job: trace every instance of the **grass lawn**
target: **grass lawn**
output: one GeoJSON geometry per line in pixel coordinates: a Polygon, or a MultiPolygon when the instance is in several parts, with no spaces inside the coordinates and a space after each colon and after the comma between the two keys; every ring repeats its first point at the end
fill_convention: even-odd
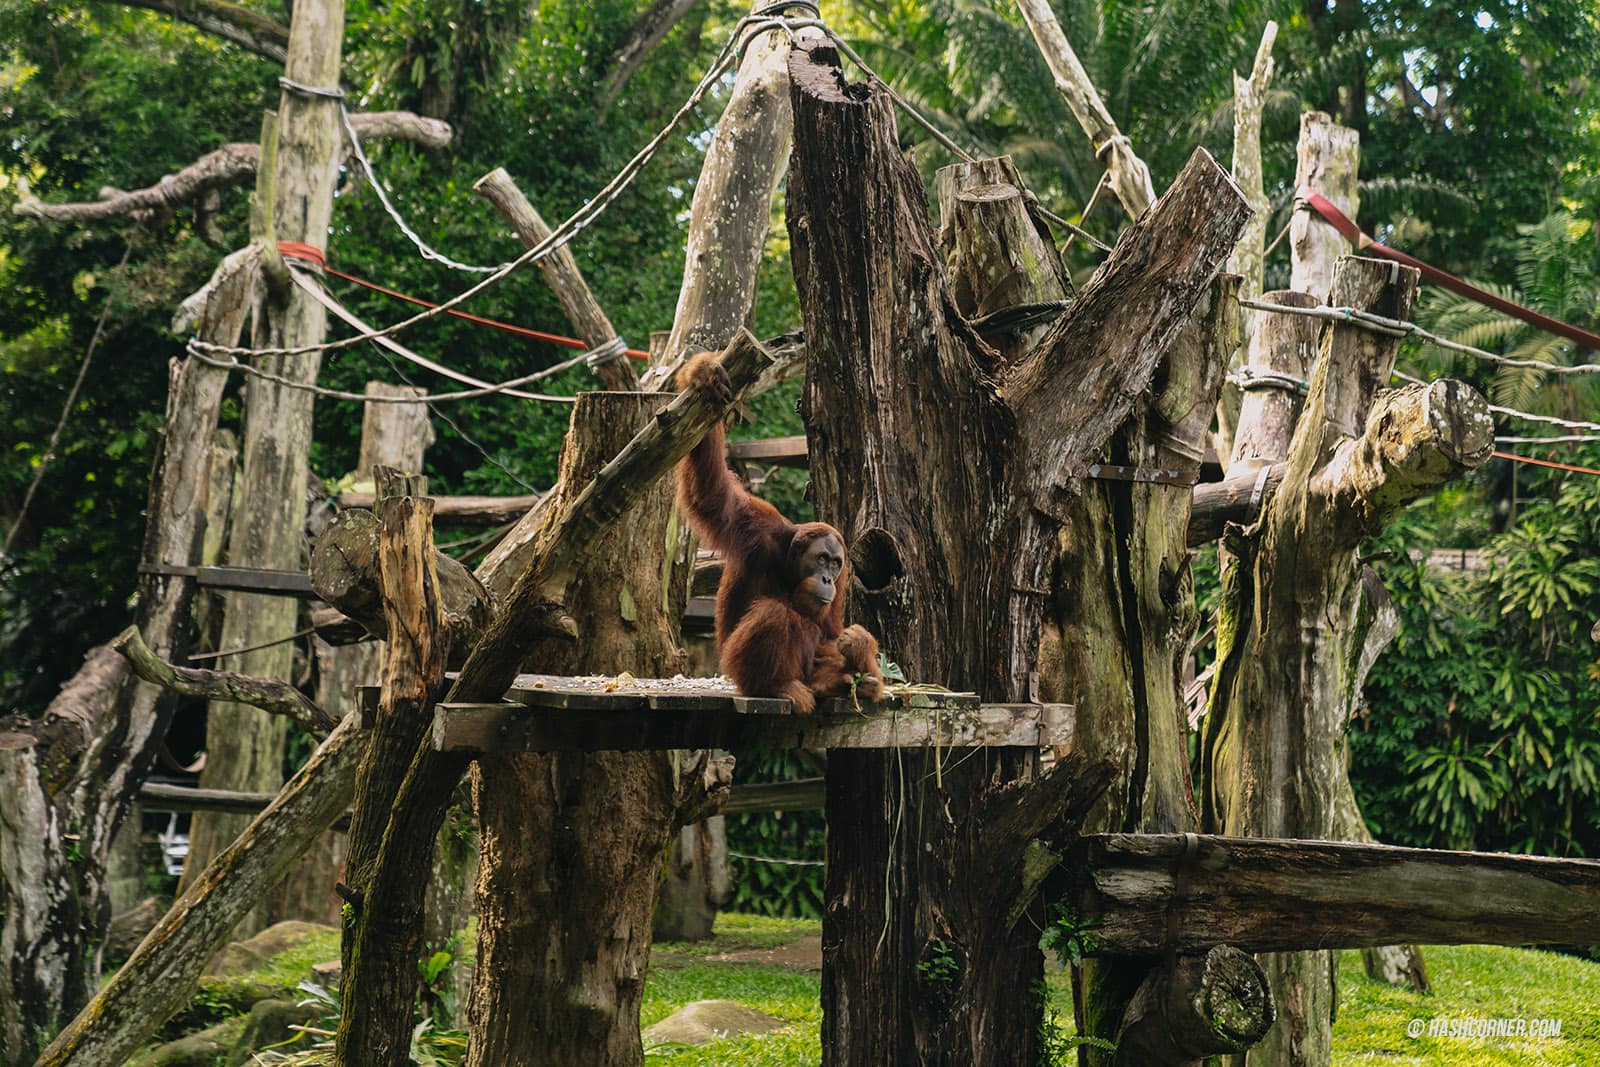
{"type": "MultiPolygon", "coordinates": [[[[1484,946],[1430,947],[1424,955],[1437,993],[1431,996],[1407,993],[1365,979],[1358,952],[1343,952],[1340,962],[1340,1012],[1334,1030],[1334,1064],[1364,1064],[1492,1067],[1522,1065],[1600,1066],[1600,965],[1545,952],[1484,946]],[[1431,1020],[1520,1019],[1560,1020],[1560,1037],[1408,1037],[1407,1028],[1419,1019],[1425,1032],[1431,1020]]],[[[648,1062],[685,1067],[795,1067],[820,1063],[820,976],[810,965],[807,948],[821,931],[814,921],[720,915],[713,941],[696,944],[660,944],[654,948],[642,1015],[646,1027],[695,999],[732,999],[789,1021],[791,1026],[768,1035],[726,1039],[693,1049],[647,1048],[648,1062]],[[785,966],[766,961],[779,956],[785,966]]],[[[1064,974],[1052,965],[1048,970],[1052,1002],[1060,1018],[1071,1023],[1071,1006],[1064,974]]]]}

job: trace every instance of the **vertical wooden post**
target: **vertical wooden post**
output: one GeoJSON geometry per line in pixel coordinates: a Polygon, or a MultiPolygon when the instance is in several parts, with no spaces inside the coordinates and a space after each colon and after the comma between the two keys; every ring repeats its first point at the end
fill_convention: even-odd
{"type": "MultiPolygon", "coordinates": [[[[493,1067],[515,1063],[616,1067],[643,1062],[638,1022],[657,880],[691,762],[687,754],[670,751],[482,755],[471,772],[482,834],[478,950],[470,1015],[473,1034],[468,1067],[493,1067]]],[[[564,602],[581,635],[576,643],[545,642],[536,654],[540,670],[572,675],[629,673],[668,677],[680,669],[677,616],[669,611],[667,546],[661,537],[672,509],[672,485],[663,479],[601,539],[569,588],[564,602]]],[[[668,401],[670,393],[582,393],[573,412],[550,513],[557,515],[668,401]]]]}
{"type": "Polygon", "coordinates": [[[433,704],[442,690],[447,649],[432,538],[433,501],[421,496],[423,480],[382,466],[374,473],[381,531],[379,577],[387,635],[379,703],[368,747],[357,775],[356,805],[351,827],[345,896],[351,907],[343,940],[344,994],[338,1037],[338,1062],[374,1067],[404,1067],[408,1064],[413,1003],[416,992],[422,914],[434,826],[418,831],[398,801],[404,779],[431,725],[433,704]]]}
{"type": "MultiPolygon", "coordinates": [[[[1218,626],[1218,655],[1202,749],[1206,829],[1239,835],[1322,839],[1340,837],[1351,804],[1344,733],[1372,657],[1372,636],[1382,609],[1382,587],[1368,580],[1356,557],[1357,545],[1407,502],[1488,458],[1493,430],[1483,401],[1460,383],[1446,382],[1383,393],[1399,342],[1395,338],[1337,324],[1325,329],[1308,396],[1289,447],[1283,486],[1267,502],[1260,520],[1229,540],[1218,626]]],[[[1276,953],[1263,959],[1280,1013],[1259,1054],[1266,1062],[1317,1067],[1329,1061],[1334,957],[1328,952],[1276,953]]],[[[1409,315],[1417,273],[1379,260],[1343,257],[1333,281],[1329,301],[1403,319],[1409,315]]]]}
{"type": "MultiPolygon", "coordinates": [[[[1296,189],[1309,187],[1325,196],[1351,219],[1358,216],[1358,181],[1359,133],[1339,125],[1323,112],[1308,112],[1302,115],[1297,151],[1296,189]]],[[[1305,205],[1297,204],[1291,220],[1290,236],[1292,257],[1290,289],[1311,294],[1323,303],[1328,300],[1337,259],[1351,250],[1344,238],[1305,205]]]]}
{"type": "MultiPolygon", "coordinates": [[[[294,5],[285,75],[298,89],[286,85],[281,94],[275,137],[263,146],[259,207],[270,212],[268,259],[276,260],[276,241],[297,241],[320,247],[327,245],[340,156],[339,101],[306,90],[338,90],[344,15],[344,0],[302,0],[294,5]]],[[[248,385],[240,489],[228,545],[228,561],[235,566],[299,569],[303,566],[307,458],[311,441],[313,398],[307,391],[254,379],[248,385]]],[[[214,702],[208,711],[207,764],[200,783],[207,788],[274,792],[282,782],[283,721],[244,705],[214,702]]],[[[221,648],[242,647],[289,636],[296,629],[297,600],[231,592],[224,596],[221,648]]],[[[295,347],[324,341],[326,310],[297,287],[287,285],[269,293],[267,317],[253,340],[258,347],[295,347]]],[[[245,826],[243,817],[199,812],[192,825],[188,867],[198,870],[245,826]]],[[[293,646],[284,642],[223,660],[220,667],[261,677],[287,678],[292,676],[293,646]]],[[[297,383],[314,383],[320,366],[319,353],[263,359],[262,366],[297,383]]],[[[184,886],[195,876],[186,872],[184,886]]]]}
{"type": "MultiPolygon", "coordinates": [[[[333,887],[343,866],[347,841],[345,833],[332,830],[320,836],[297,862],[271,896],[269,920],[292,919],[337,922],[341,905],[333,887]]],[[[421,404],[367,403],[364,407],[356,470],[367,477],[378,465],[408,472],[421,472],[424,454],[434,437],[427,407],[421,404]]],[[[373,641],[337,647],[316,640],[315,647],[319,663],[318,704],[337,720],[357,708],[356,688],[380,683],[385,642],[373,641]]],[[[370,380],[364,388],[367,396],[405,397],[422,395],[422,389],[370,380]]]]}

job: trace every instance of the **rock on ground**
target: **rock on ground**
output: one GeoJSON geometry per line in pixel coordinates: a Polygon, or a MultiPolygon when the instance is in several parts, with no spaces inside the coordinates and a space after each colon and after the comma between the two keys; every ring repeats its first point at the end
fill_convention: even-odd
{"type": "Polygon", "coordinates": [[[722,1037],[744,1034],[763,1034],[787,1026],[785,1021],[736,1002],[724,1000],[704,1000],[689,1004],[647,1029],[644,1035],[647,1041],[699,1045],[722,1037]]]}

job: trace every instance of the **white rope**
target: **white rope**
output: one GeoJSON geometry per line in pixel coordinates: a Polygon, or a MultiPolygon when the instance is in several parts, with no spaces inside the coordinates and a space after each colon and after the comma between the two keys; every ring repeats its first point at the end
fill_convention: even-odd
{"type": "MultiPolygon", "coordinates": [[[[571,402],[571,398],[526,392],[494,384],[436,362],[415,352],[389,337],[374,337],[374,343],[409,362],[466,385],[497,390],[499,394],[529,400],[554,400],[558,402],[571,402]]],[[[372,332],[371,327],[339,302],[306,271],[291,268],[291,277],[295,284],[324,306],[328,311],[359,331],[372,332]]],[[[583,360],[584,355],[543,370],[541,374],[552,375],[583,360]]],[[[305,262],[296,260],[293,265],[305,262]]]]}
{"type": "MultiPolygon", "coordinates": [[[[755,17],[759,12],[741,19],[716,60],[685,101],[656,135],[588,202],[554,230],[548,236],[471,287],[443,303],[380,330],[311,345],[255,349],[220,345],[191,338],[187,346],[190,353],[232,357],[279,355],[301,355],[330,351],[393,335],[449,311],[492,286],[519,267],[537,261],[567,244],[574,236],[606,210],[631,183],[664,142],[759,33],[778,28],[792,35],[794,27],[817,24],[821,21],[755,17]]],[[[244,366],[233,359],[226,361],[212,359],[209,363],[220,366],[244,366]]],[[[776,5],[780,10],[795,4],[776,5]]],[[[506,384],[521,384],[526,378],[506,384]]]]}
{"type": "MultiPolygon", "coordinates": [[[[1516,419],[1554,425],[1569,429],[1592,430],[1600,430],[1600,423],[1565,419],[1553,416],[1541,415],[1492,404],[1487,407],[1493,413],[1516,419]]],[[[1433,384],[1428,381],[1395,369],[1391,371],[1393,376],[1410,383],[1424,385],[1433,384]]]]}
{"type": "Polygon", "coordinates": [[[451,269],[470,273],[493,274],[507,269],[510,264],[504,263],[493,266],[482,266],[463,263],[435,250],[419,235],[412,229],[394,206],[377,177],[370,161],[365,153],[348,111],[341,102],[339,110],[344,130],[351,144],[353,153],[368,181],[389,217],[416,248],[423,258],[437,262],[451,269]]]}

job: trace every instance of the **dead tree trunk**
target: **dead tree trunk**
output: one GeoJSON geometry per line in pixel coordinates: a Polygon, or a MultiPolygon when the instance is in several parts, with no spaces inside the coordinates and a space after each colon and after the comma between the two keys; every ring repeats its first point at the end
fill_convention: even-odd
{"type": "MultiPolygon", "coordinates": [[[[1324,112],[1309,112],[1302,115],[1297,151],[1296,188],[1310,187],[1329,199],[1350,218],[1358,217],[1358,185],[1359,133],[1337,124],[1324,112]]],[[[1290,235],[1292,258],[1290,289],[1310,294],[1323,302],[1328,301],[1337,259],[1351,250],[1348,242],[1304,204],[1297,204],[1291,219],[1290,235]]]]}
{"type": "MultiPolygon", "coordinates": [[[[479,943],[473,994],[470,1066],[527,1063],[618,1065],[643,1062],[638,1022],[657,879],[684,787],[677,752],[595,752],[480,756],[472,778],[483,838],[483,855],[479,886],[479,943]]],[[[666,545],[660,536],[672,511],[672,485],[662,481],[603,536],[569,588],[565,604],[578,625],[579,641],[540,649],[538,669],[560,675],[615,674],[667,677],[681,669],[677,620],[668,610],[666,545]]],[[[658,392],[581,394],[563,451],[553,509],[562,510],[671,398],[658,392]]]]}
{"type": "MultiPolygon", "coordinates": [[[[339,1062],[377,1066],[407,1064],[426,878],[416,877],[402,893],[380,893],[371,878],[393,826],[390,815],[409,768],[432,727],[432,707],[443,687],[446,656],[445,616],[434,566],[431,501],[419,495],[421,480],[381,466],[375,476],[381,527],[379,571],[387,635],[380,696],[370,740],[357,774],[355,811],[352,818],[346,887],[340,891],[353,907],[342,942],[344,993],[338,1036],[339,1062]]],[[[411,848],[420,836],[429,846],[437,825],[420,834],[392,838],[391,849],[411,848]]]]}
{"type": "MultiPolygon", "coordinates": [[[[297,570],[303,567],[304,506],[313,404],[311,393],[263,380],[252,380],[248,389],[238,510],[233,515],[228,552],[232,565],[297,570]]],[[[297,241],[321,247],[327,243],[340,154],[339,101],[284,88],[280,101],[275,144],[262,146],[262,161],[276,160],[261,203],[271,205],[268,242],[297,241]]],[[[254,709],[219,703],[208,710],[205,788],[276,792],[281,782],[285,725],[254,709]]],[[[315,88],[338,88],[344,13],[343,0],[305,0],[294,7],[285,73],[294,83],[315,88]]],[[[221,648],[242,647],[289,636],[296,627],[297,600],[232,592],[224,596],[221,648]]],[[[258,323],[257,346],[290,347],[320,343],[324,337],[326,310],[296,286],[268,290],[266,323],[258,323]]],[[[241,817],[200,812],[192,824],[188,862],[196,872],[245,827],[241,817]]],[[[292,678],[293,646],[283,643],[228,658],[225,666],[241,673],[268,678],[292,678]]],[[[321,362],[319,353],[263,359],[264,367],[300,383],[314,383],[321,362]]],[[[194,880],[186,869],[183,888],[194,880]]]]}
{"type": "MultiPolygon", "coordinates": [[[[1315,839],[1339,836],[1338,814],[1348,793],[1344,732],[1367,668],[1367,635],[1381,587],[1365,577],[1355,549],[1405,503],[1486,460],[1492,447],[1492,424],[1482,399],[1454,381],[1379,394],[1393,366],[1397,339],[1344,325],[1326,329],[1305,408],[1289,449],[1285,479],[1258,522],[1226,541],[1229,553],[1218,625],[1218,656],[1204,738],[1205,814],[1208,827],[1228,834],[1315,839]]],[[[1267,1062],[1318,1067],[1328,1062],[1334,957],[1320,952],[1277,955],[1265,962],[1281,1014],[1264,1046],[1267,1062]]],[[[1334,278],[1330,302],[1405,319],[1415,293],[1416,273],[1378,261],[1344,257],[1334,278]]]]}
{"type": "MultiPolygon", "coordinates": [[[[899,150],[889,100],[871,87],[846,85],[831,48],[815,48],[790,55],[797,146],[789,185],[790,231],[809,348],[805,404],[818,513],[843,528],[852,543],[856,614],[912,676],[979,692],[986,700],[1028,700],[1057,534],[1087,466],[1122,422],[1200,302],[1249,213],[1241,194],[1204,153],[1197,153],[1169,193],[1140,220],[1090,284],[1035,348],[1011,362],[981,340],[956,311],[926,214],[922,184],[899,150]]],[[[1041,963],[1034,924],[1015,920],[1030,908],[1021,875],[1025,845],[1069,831],[1089,803],[1087,761],[1071,756],[1043,781],[1030,782],[1034,753],[1002,749],[960,764],[919,752],[832,755],[828,775],[829,853],[823,989],[825,1063],[1030,1063],[1037,1041],[1041,963]]]]}
{"type": "MultiPolygon", "coordinates": [[[[1047,609],[1037,673],[1041,699],[1077,705],[1076,752],[1111,759],[1123,769],[1095,822],[1102,826],[1167,832],[1194,828],[1181,703],[1181,675],[1195,621],[1185,539],[1190,495],[1185,484],[1094,481],[1069,505],[1072,514],[1052,579],[1055,592],[1047,609]]],[[[1041,221],[1031,217],[1017,174],[1005,159],[944,167],[939,173],[940,236],[956,307],[969,319],[1003,323],[1007,307],[1023,325],[1066,299],[1069,289],[1041,221]]],[[[1115,464],[1178,471],[1180,479],[1197,475],[1209,417],[1233,341],[1233,283],[1220,281],[1163,363],[1152,405],[1140,407],[1113,439],[1110,459],[1115,464]]],[[[1148,961],[1095,961],[1086,974],[1088,1028],[1099,1037],[1116,1040],[1131,995],[1151,968],[1148,961]]],[[[1045,324],[985,333],[1007,361],[1025,356],[1049,326],[1045,324]]]]}
{"type": "MultiPolygon", "coordinates": [[[[121,821],[151,765],[175,707],[174,695],[130,676],[122,658],[103,645],[37,721],[0,720],[0,792],[9,799],[0,808],[0,1036],[0,1064],[29,1063],[42,1044],[89,1001],[99,975],[99,948],[110,915],[104,893],[108,852],[121,821]]],[[[172,363],[166,423],[150,485],[147,532],[141,559],[149,565],[194,564],[204,532],[211,442],[227,374],[192,359],[172,363]]],[[[194,579],[153,573],[141,575],[135,621],[153,649],[166,658],[181,656],[187,647],[194,579]]],[[[255,249],[226,258],[211,281],[198,334],[216,343],[235,344],[244,324],[258,261],[255,249]]]]}
{"type": "MultiPolygon", "coordinates": [[[[1267,229],[1271,211],[1264,189],[1261,156],[1261,123],[1267,92],[1275,68],[1271,55],[1278,31],[1277,22],[1269,21],[1264,31],[1248,78],[1233,75],[1234,98],[1232,175],[1246,195],[1255,213],[1229,261],[1229,270],[1241,276],[1240,295],[1254,300],[1262,292],[1267,229]]],[[[1227,471],[1227,458],[1233,450],[1234,433],[1239,421],[1240,396],[1237,388],[1225,387],[1217,409],[1216,451],[1227,471]]],[[[1255,316],[1247,310],[1242,317],[1244,338],[1248,339],[1254,332],[1255,316]]]]}
{"type": "MultiPolygon", "coordinates": [[[[347,846],[346,834],[330,830],[317,839],[273,892],[268,919],[306,919],[337,924],[341,905],[333,886],[343,865],[347,846]]],[[[379,465],[410,472],[421,472],[424,452],[433,439],[427,408],[422,404],[368,403],[364,408],[356,471],[368,476],[379,465]]],[[[357,708],[357,687],[379,684],[384,643],[376,641],[336,647],[317,641],[314,645],[319,662],[318,704],[337,720],[357,708]]],[[[423,390],[375,381],[366,383],[367,396],[419,396],[423,390]]]]}

